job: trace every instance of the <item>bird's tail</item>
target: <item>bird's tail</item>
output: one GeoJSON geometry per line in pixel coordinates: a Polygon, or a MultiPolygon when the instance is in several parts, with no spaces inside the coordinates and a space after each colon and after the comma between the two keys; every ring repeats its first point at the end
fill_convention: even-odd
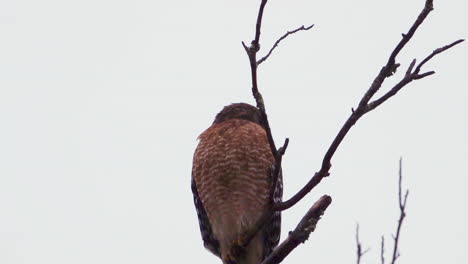
{"type": "Polygon", "coordinates": [[[223,264],[257,264],[261,263],[263,259],[264,249],[264,244],[262,240],[262,232],[258,232],[258,233],[242,251],[241,253],[236,255],[235,259],[229,258],[223,258],[223,264]]]}

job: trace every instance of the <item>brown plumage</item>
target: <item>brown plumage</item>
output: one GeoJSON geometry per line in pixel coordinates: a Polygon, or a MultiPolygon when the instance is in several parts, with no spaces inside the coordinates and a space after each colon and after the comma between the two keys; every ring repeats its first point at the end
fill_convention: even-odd
{"type": "MultiPolygon", "coordinates": [[[[278,212],[257,234],[244,249],[239,248],[244,234],[250,231],[263,214],[270,202],[270,193],[272,188],[271,169],[274,163],[274,159],[270,149],[265,130],[261,124],[259,110],[251,105],[241,103],[227,106],[217,115],[212,125],[198,137],[200,141],[194,155],[192,173],[192,190],[199,220],[200,228],[205,247],[222,259],[224,264],[258,264],[265,258],[278,243],[280,231],[280,215],[278,212]]],[[[282,179],[279,179],[274,196],[276,200],[280,200],[282,195],[282,179]]]]}

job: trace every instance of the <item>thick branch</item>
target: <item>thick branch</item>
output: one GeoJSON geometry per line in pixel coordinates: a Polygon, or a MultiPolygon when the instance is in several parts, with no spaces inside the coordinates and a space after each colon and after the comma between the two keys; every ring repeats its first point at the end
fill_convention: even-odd
{"type": "Polygon", "coordinates": [[[307,213],[302,219],[294,230],[290,232],[287,238],[278,246],[274,250],[261,264],[275,264],[279,263],[293,250],[301,243],[304,243],[308,238],[311,232],[315,230],[317,222],[319,221],[321,216],[330,204],[331,204],[332,200],[330,196],[324,195],[311,207],[307,213]]]}
{"type": "Polygon", "coordinates": [[[390,76],[395,72],[399,65],[395,63],[396,57],[399,53],[409,41],[427,16],[433,9],[432,0],[426,0],[425,6],[407,33],[403,34],[403,38],[397,45],[391,54],[386,65],[382,68],[370,87],[361,99],[356,110],[352,109],[352,113],[348,118],[334,139],[323,158],[321,167],[303,188],[287,201],[274,205],[275,210],[285,210],[293,206],[312,190],[315,186],[319,184],[323,178],[329,175],[329,171],[331,167],[331,160],[338,147],[341,143],[353,125],[364,115],[374,109],[394,95],[405,86],[414,80],[418,80],[433,74],[433,71],[420,74],[421,67],[434,56],[464,41],[459,40],[451,44],[435,50],[432,54],[427,57],[413,70],[415,64],[414,60],[408,69],[404,78],[388,92],[380,98],[370,103],[369,102],[379,89],[386,78],[390,76]]]}

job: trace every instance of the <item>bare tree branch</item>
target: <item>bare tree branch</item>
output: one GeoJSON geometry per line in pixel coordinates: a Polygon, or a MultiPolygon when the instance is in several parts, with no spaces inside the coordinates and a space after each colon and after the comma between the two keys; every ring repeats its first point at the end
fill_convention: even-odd
{"type": "Polygon", "coordinates": [[[332,200],[330,196],[324,195],[313,205],[299,223],[294,230],[290,232],[287,238],[278,246],[274,250],[261,264],[276,264],[282,262],[286,256],[300,244],[305,242],[308,238],[311,232],[315,230],[317,222],[319,221],[321,216],[330,204],[331,204],[332,200]]]}
{"type": "Polygon", "coordinates": [[[306,31],[311,29],[314,25],[313,24],[307,27],[306,27],[303,25],[300,27],[294,30],[290,31],[288,31],[276,41],[272,47],[266,55],[259,60],[258,59],[257,66],[261,64],[263,62],[267,60],[272,53],[275,48],[279,45],[279,43],[290,35],[291,35],[299,31],[306,31]]]}
{"type": "Polygon", "coordinates": [[[357,264],[360,264],[361,259],[370,249],[371,248],[367,248],[367,249],[363,251],[362,249],[362,245],[359,238],[359,225],[357,222],[356,227],[356,236],[357,256],[357,264]]]}
{"type": "Polygon", "coordinates": [[[288,200],[279,204],[275,204],[275,210],[285,210],[293,206],[298,202],[316,186],[322,179],[330,174],[329,171],[331,167],[331,160],[335,152],[353,125],[364,115],[374,109],[394,95],[411,81],[423,78],[435,73],[432,71],[421,74],[419,72],[422,66],[433,57],[438,54],[464,41],[465,40],[459,40],[449,45],[443,47],[436,50],[419,64],[413,72],[415,61],[411,63],[404,78],[388,92],[383,96],[373,102],[368,103],[379,89],[386,78],[394,74],[399,65],[395,61],[398,54],[410,40],[418,28],[427,16],[433,9],[433,0],[426,0],[425,5],[418,17],[407,33],[402,35],[402,39],[397,45],[391,54],[385,66],[380,71],[369,88],[361,99],[356,110],[352,109],[352,113],[346,121],[334,139],[327,151],[323,159],[321,168],[309,181],[304,187],[288,200]]]}

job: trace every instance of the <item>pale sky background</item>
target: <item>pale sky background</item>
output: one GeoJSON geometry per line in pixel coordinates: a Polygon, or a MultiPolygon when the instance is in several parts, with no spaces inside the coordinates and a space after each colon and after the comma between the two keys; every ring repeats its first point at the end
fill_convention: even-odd
{"type": "MultiPolygon", "coordinates": [[[[240,41],[251,41],[259,1],[248,0],[230,1],[125,1],[1,0],[0,9],[0,264],[221,263],[203,248],[190,189],[191,160],[198,135],[210,125],[216,113],[227,103],[242,102],[254,103],[250,90],[249,65],[240,41]]],[[[408,216],[402,231],[400,263],[466,263],[468,247],[468,179],[468,103],[468,45],[464,43],[431,61],[424,70],[435,70],[438,74],[411,84],[380,108],[361,119],[346,138],[333,159],[332,175],[298,205],[283,214],[283,238],[296,224],[311,204],[323,194],[332,195],[333,202],[309,240],[290,255],[283,263],[355,263],[355,223],[360,221],[362,243],[371,249],[362,263],[378,263],[380,237],[383,233],[389,242],[396,227],[398,158],[404,156],[404,184],[409,187],[408,216]]],[[[263,53],[284,33],[303,24],[315,24],[314,30],[299,33],[284,42],[259,70],[260,85],[278,145],[287,136],[291,141],[284,163],[285,198],[290,197],[319,169],[322,157],[338,130],[382,66],[393,48],[423,7],[424,0],[290,1],[271,0],[265,11],[262,43],[263,53]]],[[[412,58],[422,58],[438,47],[468,36],[468,2],[460,0],[436,0],[434,10],[398,59],[402,66],[399,75],[387,81],[382,89],[386,90],[398,80],[412,58]]]]}

